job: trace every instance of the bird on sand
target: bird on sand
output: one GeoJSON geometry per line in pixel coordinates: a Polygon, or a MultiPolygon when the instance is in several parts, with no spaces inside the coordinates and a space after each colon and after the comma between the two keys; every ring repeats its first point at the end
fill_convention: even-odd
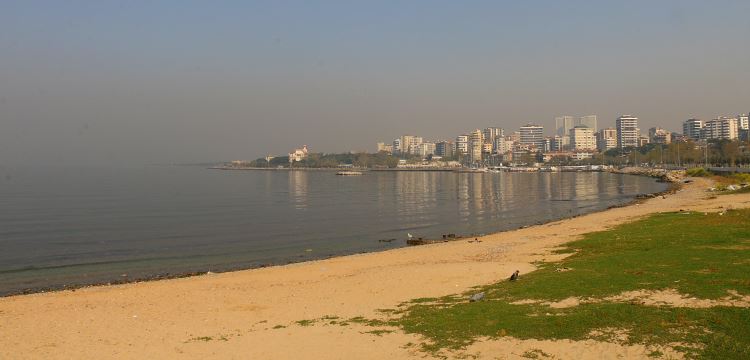
{"type": "Polygon", "coordinates": [[[509,280],[511,281],[515,281],[518,280],[519,276],[519,271],[517,270],[510,276],[509,280]]]}

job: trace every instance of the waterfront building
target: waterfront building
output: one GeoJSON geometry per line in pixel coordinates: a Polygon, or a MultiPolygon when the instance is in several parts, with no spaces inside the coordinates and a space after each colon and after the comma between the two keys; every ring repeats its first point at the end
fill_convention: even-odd
{"type": "Polygon", "coordinates": [[[659,127],[653,127],[649,129],[649,140],[651,143],[662,144],[667,144],[671,143],[672,138],[672,134],[668,131],[659,127]]]}
{"type": "Polygon", "coordinates": [[[550,146],[550,150],[548,151],[555,152],[561,152],[565,149],[566,143],[565,145],[565,141],[568,137],[567,136],[563,136],[555,135],[555,136],[551,138],[550,146]]]}
{"type": "Polygon", "coordinates": [[[750,119],[748,114],[742,114],[738,116],[738,122],[739,130],[746,130],[750,129],[750,119]]]}
{"type": "Polygon", "coordinates": [[[457,154],[464,155],[468,154],[469,135],[464,134],[456,137],[455,145],[455,149],[457,154]]]}
{"type": "Polygon", "coordinates": [[[555,117],[555,127],[556,135],[563,136],[568,136],[569,132],[575,125],[575,121],[573,116],[562,115],[555,117]]]}
{"type": "Polygon", "coordinates": [[[509,137],[505,137],[504,141],[503,139],[503,144],[501,152],[504,154],[511,152],[514,147],[514,146],[518,143],[514,141],[509,139],[509,137]]]}
{"type": "Polygon", "coordinates": [[[591,129],[595,134],[597,130],[597,116],[595,115],[588,115],[580,117],[575,125],[578,126],[585,126],[591,129]]]}
{"type": "Polygon", "coordinates": [[[453,156],[453,151],[454,147],[453,143],[452,143],[448,141],[438,141],[435,145],[435,154],[444,158],[452,158],[453,156]]]}
{"type": "Polygon", "coordinates": [[[402,135],[400,139],[401,150],[400,152],[404,154],[419,154],[419,145],[423,142],[423,138],[418,136],[408,135],[402,135]]]}
{"type": "Polygon", "coordinates": [[[631,115],[622,115],[616,119],[617,141],[617,145],[621,150],[629,147],[637,147],[639,144],[639,139],[638,118],[631,115]]]}
{"type": "Polygon", "coordinates": [[[303,145],[303,147],[298,149],[293,150],[293,151],[288,154],[289,159],[289,163],[298,162],[304,159],[308,156],[308,149],[307,145],[303,145]]]}
{"type": "Polygon", "coordinates": [[[704,125],[703,121],[695,118],[687,119],[683,124],[683,135],[693,140],[697,140],[702,138],[701,133],[702,128],[703,129],[704,125]]]}
{"type": "Polygon", "coordinates": [[[501,154],[505,152],[505,137],[503,136],[497,136],[494,141],[493,144],[493,149],[495,153],[501,154]]]}
{"type": "Polygon", "coordinates": [[[492,143],[484,142],[482,146],[482,150],[483,154],[492,154],[493,152],[493,145],[492,143]]]}
{"type": "Polygon", "coordinates": [[[478,129],[473,131],[469,135],[469,161],[472,163],[477,163],[482,161],[483,143],[484,145],[483,132],[478,129]]]}
{"type": "Polygon", "coordinates": [[[520,137],[520,143],[527,145],[532,145],[536,146],[538,150],[542,150],[544,147],[544,140],[543,127],[539,125],[532,124],[528,124],[523,126],[519,129],[520,137]]]}
{"type": "Polygon", "coordinates": [[[587,151],[575,151],[574,153],[573,151],[572,159],[578,161],[590,159],[593,157],[593,152],[587,151]]]}
{"type": "Polygon", "coordinates": [[[511,141],[516,143],[520,142],[520,132],[518,131],[516,131],[506,137],[506,141],[511,141]]]}
{"type": "Polygon", "coordinates": [[[378,142],[377,145],[377,152],[386,152],[390,154],[393,153],[393,145],[391,144],[387,144],[382,142],[378,142]]]}
{"type": "Polygon", "coordinates": [[[583,125],[579,125],[570,130],[571,147],[573,151],[592,151],[596,150],[596,142],[593,129],[583,125]]]}
{"type": "Polygon", "coordinates": [[[608,150],[613,149],[617,147],[617,130],[613,128],[608,128],[598,131],[596,134],[597,149],[601,152],[604,152],[608,150]]]}
{"type": "Polygon", "coordinates": [[[645,136],[640,136],[639,134],[638,143],[638,147],[641,147],[646,145],[650,143],[649,137],[645,136]]]}
{"type": "Polygon", "coordinates": [[[739,135],[738,119],[731,117],[720,117],[715,119],[710,120],[705,123],[703,133],[704,139],[719,139],[734,140],[738,139],[739,135]]]}
{"type": "Polygon", "coordinates": [[[400,138],[396,138],[398,139],[394,139],[392,145],[392,150],[393,154],[398,154],[402,153],[401,140],[400,138]]]}
{"type": "Polygon", "coordinates": [[[483,130],[484,143],[488,143],[493,145],[493,152],[497,150],[495,147],[496,139],[504,137],[504,129],[497,127],[488,127],[483,130]]]}
{"type": "Polygon", "coordinates": [[[421,142],[420,144],[416,146],[416,155],[419,155],[423,157],[426,157],[430,155],[434,155],[436,150],[436,144],[431,142],[421,142]]]}

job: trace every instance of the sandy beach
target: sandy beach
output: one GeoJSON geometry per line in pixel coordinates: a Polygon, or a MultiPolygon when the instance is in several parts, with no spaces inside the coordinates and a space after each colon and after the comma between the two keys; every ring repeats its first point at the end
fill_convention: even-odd
{"type": "MultiPolygon", "coordinates": [[[[710,185],[707,180],[697,179],[674,194],[648,199],[637,204],[523,229],[483,236],[480,242],[457,241],[266,268],[175,279],[0,298],[0,359],[146,358],[337,359],[368,359],[430,357],[413,346],[421,339],[397,332],[375,335],[369,327],[359,325],[337,326],[316,323],[310,326],[299,326],[296,321],[326,317],[346,318],[375,316],[378,309],[395,307],[402,302],[421,297],[433,297],[463,292],[474,286],[504,280],[516,269],[523,274],[534,270],[534,261],[550,261],[562,255],[552,255],[551,250],[586,233],[605,229],[652,213],[685,210],[716,211],[730,207],[737,208],[750,207],[750,193],[713,197],[705,191],[710,185]]],[[[596,342],[548,341],[521,341],[506,339],[479,341],[464,352],[482,358],[517,358],[529,347],[539,348],[560,358],[646,358],[646,348],[596,342]]]]}

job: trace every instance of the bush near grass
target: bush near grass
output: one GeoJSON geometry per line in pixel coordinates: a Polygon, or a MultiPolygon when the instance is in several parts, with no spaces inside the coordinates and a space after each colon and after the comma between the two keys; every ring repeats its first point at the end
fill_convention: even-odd
{"type": "Polygon", "coordinates": [[[701,167],[697,168],[693,168],[686,170],[686,175],[692,177],[705,177],[713,175],[706,169],[701,167]]]}

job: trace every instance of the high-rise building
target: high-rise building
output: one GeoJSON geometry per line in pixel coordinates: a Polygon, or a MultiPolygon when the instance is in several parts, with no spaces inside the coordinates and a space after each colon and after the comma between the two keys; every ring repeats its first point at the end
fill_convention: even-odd
{"type": "Polygon", "coordinates": [[[399,138],[393,140],[392,147],[393,154],[401,154],[402,152],[401,139],[399,138]]]}
{"type": "Polygon", "coordinates": [[[612,149],[617,148],[617,130],[613,128],[606,128],[601,130],[596,133],[597,149],[602,152],[612,149]]]}
{"type": "Polygon", "coordinates": [[[501,154],[505,152],[505,137],[503,136],[497,136],[494,141],[493,145],[493,149],[495,153],[497,153],[501,154]]]}
{"type": "Polygon", "coordinates": [[[575,151],[592,151],[596,150],[596,142],[593,129],[583,125],[579,125],[570,130],[571,148],[575,151]]]}
{"type": "Polygon", "coordinates": [[[638,118],[631,115],[622,115],[616,119],[617,141],[617,146],[621,149],[629,147],[639,147],[639,139],[638,118]]]}
{"type": "Polygon", "coordinates": [[[452,143],[448,141],[438,141],[435,145],[435,155],[441,156],[445,158],[449,158],[453,157],[453,143],[452,143]]]}
{"type": "Polygon", "coordinates": [[[739,135],[738,119],[731,117],[720,117],[715,119],[710,120],[705,123],[703,135],[705,139],[721,139],[734,140],[738,139],[739,135]]]}
{"type": "Polygon", "coordinates": [[[418,136],[407,135],[403,135],[401,138],[402,153],[419,154],[419,145],[423,142],[423,138],[418,136]]]}
{"type": "Polygon", "coordinates": [[[672,137],[670,132],[666,130],[659,127],[653,127],[649,129],[649,140],[651,143],[662,144],[667,144],[671,143],[672,137]]]}
{"type": "Polygon", "coordinates": [[[532,124],[528,124],[523,126],[519,128],[520,136],[520,143],[527,145],[533,145],[537,147],[540,151],[544,149],[544,140],[543,127],[539,125],[532,124]]]}
{"type": "Polygon", "coordinates": [[[556,135],[551,139],[550,144],[550,151],[556,152],[560,152],[564,150],[566,145],[564,141],[564,140],[570,138],[567,136],[563,137],[563,136],[556,135]]]}
{"type": "Polygon", "coordinates": [[[738,125],[740,130],[746,130],[750,129],[750,119],[748,114],[742,114],[738,116],[739,125],[738,123],[738,125]]]}
{"type": "Polygon", "coordinates": [[[419,156],[425,157],[430,155],[434,155],[436,150],[436,144],[431,142],[421,142],[420,144],[416,146],[416,155],[421,155],[419,156]]]}
{"type": "Polygon", "coordinates": [[[455,149],[456,153],[460,155],[464,155],[468,154],[469,150],[469,135],[464,134],[456,137],[455,145],[455,149]]]}
{"type": "Polygon", "coordinates": [[[691,139],[696,140],[701,139],[701,130],[703,129],[704,125],[703,121],[699,119],[692,118],[687,120],[683,124],[683,135],[691,139]]]}
{"type": "Polygon", "coordinates": [[[495,139],[498,137],[502,137],[504,136],[504,132],[502,128],[496,127],[488,127],[483,130],[483,135],[485,144],[486,143],[493,144],[493,151],[497,149],[494,149],[495,139]]]}
{"type": "Polygon", "coordinates": [[[469,159],[471,163],[477,163],[482,161],[482,154],[484,141],[483,136],[483,132],[478,129],[473,131],[469,135],[469,159]]]}
{"type": "Polygon", "coordinates": [[[579,125],[589,127],[587,128],[593,129],[592,130],[595,134],[597,130],[597,116],[595,115],[587,115],[579,118],[577,124],[574,125],[578,126],[579,125]]]}
{"type": "Polygon", "coordinates": [[[555,127],[556,135],[563,136],[568,136],[569,132],[576,124],[573,116],[562,115],[564,116],[559,116],[555,117],[555,127]]]}

